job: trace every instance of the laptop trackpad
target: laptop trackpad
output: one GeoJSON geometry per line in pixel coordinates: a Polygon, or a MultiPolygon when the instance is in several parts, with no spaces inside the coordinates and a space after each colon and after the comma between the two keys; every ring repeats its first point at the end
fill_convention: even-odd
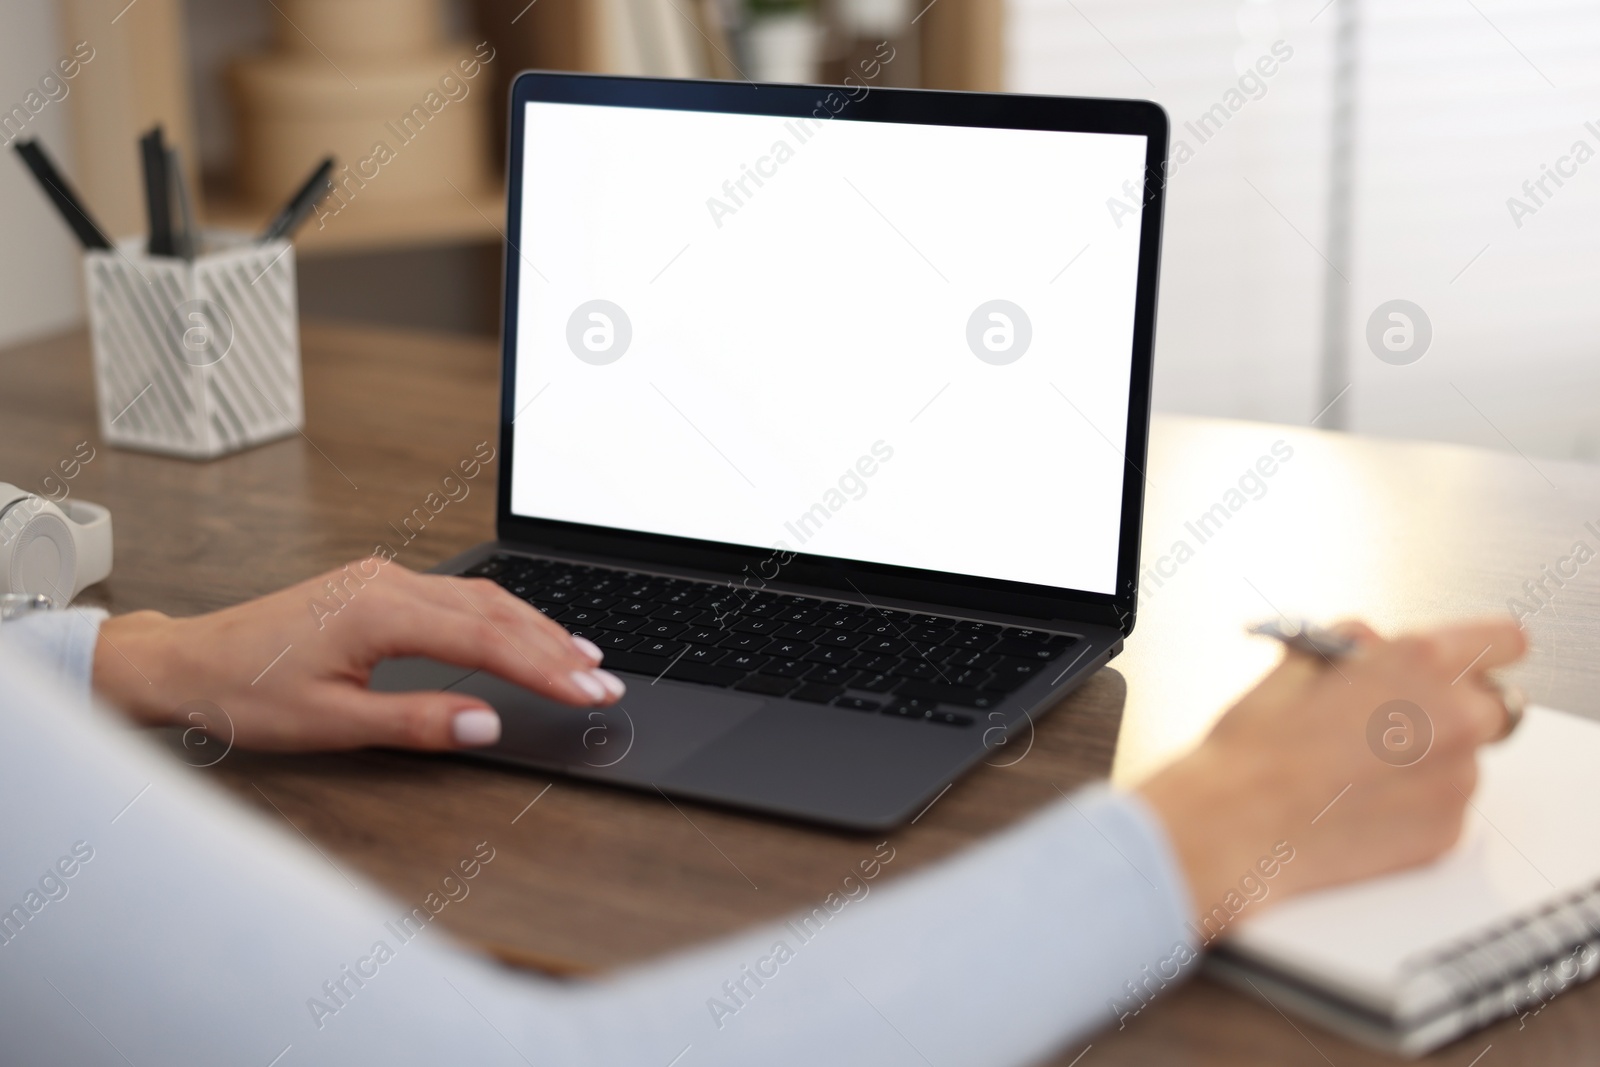
{"type": "Polygon", "coordinates": [[[447,688],[481,697],[500,713],[504,729],[500,743],[482,754],[593,777],[623,779],[635,782],[652,782],[763,707],[763,698],[663,680],[653,685],[643,679],[630,679],[629,691],[618,704],[603,708],[576,708],[551,701],[481,670],[447,688]]]}

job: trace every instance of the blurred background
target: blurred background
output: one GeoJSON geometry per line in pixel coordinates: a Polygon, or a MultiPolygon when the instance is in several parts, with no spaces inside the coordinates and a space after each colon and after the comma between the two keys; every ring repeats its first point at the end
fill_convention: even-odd
{"type": "MultiPolygon", "coordinates": [[[[1600,64],[1600,2],[1591,0],[848,0],[0,0],[0,144],[36,135],[54,152],[113,236],[144,229],[135,158],[136,133],[159,119],[182,152],[207,223],[257,230],[323,153],[339,156],[341,197],[297,240],[303,315],[490,336],[497,332],[504,94],[513,74],[530,67],[684,76],[908,86],[1151,98],[1166,106],[1174,127],[1155,382],[1158,409],[1478,444],[1535,456],[1600,460],[1600,299],[1600,64]]],[[[0,346],[78,326],[84,319],[77,247],[15,159],[0,166],[0,346]]],[[[1005,189],[1005,160],[994,161],[996,190],[1005,189]]]]}

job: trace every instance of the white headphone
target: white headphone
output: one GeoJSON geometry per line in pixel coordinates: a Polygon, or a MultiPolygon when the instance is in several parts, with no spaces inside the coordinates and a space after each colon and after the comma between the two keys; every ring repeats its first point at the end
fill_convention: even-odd
{"type": "Polygon", "coordinates": [[[109,510],[100,505],[69,499],[58,504],[6,483],[0,483],[0,593],[48,596],[61,608],[84,588],[108,577],[112,566],[112,524],[109,510]]]}

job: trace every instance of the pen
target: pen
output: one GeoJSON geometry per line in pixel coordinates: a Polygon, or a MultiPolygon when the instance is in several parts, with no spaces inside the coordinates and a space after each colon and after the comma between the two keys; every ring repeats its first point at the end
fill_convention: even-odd
{"type": "Polygon", "coordinates": [[[1330,660],[1340,659],[1354,652],[1358,643],[1330,629],[1304,620],[1285,620],[1263,622],[1249,628],[1248,632],[1253,635],[1271,637],[1296,651],[1330,660]]]}
{"type": "Polygon", "coordinates": [[[177,209],[178,225],[174,243],[177,254],[191,262],[199,251],[199,234],[195,226],[188,184],[180,160],[177,147],[167,147],[166,160],[177,209]]]}
{"type": "Polygon", "coordinates": [[[167,169],[167,159],[162,127],[158,124],[139,140],[144,178],[149,234],[145,251],[148,255],[169,257],[175,254],[171,217],[171,187],[167,169]]]}
{"type": "Polygon", "coordinates": [[[329,177],[334,166],[334,160],[331,156],[324,159],[263,231],[258,240],[264,242],[292,235],[314,208],[333,188],[329,177]]]}
{"type": "Polygon", "coordinates": [[[15,149],[66,222],[72,229],[84,248],[90,250],[110,250],[113,246],[82,204],[74,189],[60,173],[42,147],[34,140],[16,142],[15,149]]]}

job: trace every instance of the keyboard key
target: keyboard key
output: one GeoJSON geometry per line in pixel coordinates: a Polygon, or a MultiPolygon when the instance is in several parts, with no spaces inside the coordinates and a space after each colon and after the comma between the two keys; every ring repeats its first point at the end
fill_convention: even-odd
{"type": "Polygon", "coordinates": [[[798,604],[787,605],[773,617],[786,624],[806,625],[812,625],[825,616],[823,608],[815,602],[801,601],[798,604]]]}
{"type": "Polygon", "coordinates": [[[833,705],[859,711],[870,712],[879,710],[883,705],[878,701],[859,697],[845,696],[833,700],[833,705]]]}
{"type": "Polygon", "coordinates": [[[771,636],[779,629],[781,624],[776,619],[753,617],[746,617],[737,619],[731,623],[729,628],[737,632],[756,634],[771,636]]]}
{"type": "Polygon", "coordinates": [[[835,629],[822,635],[815,643],[824,647],[853,649],[867,640],[867,635],[862,635],[843,630],[835,629]]]}
{"type": "Polygon", "coordinates": [[[878,636],[898,636],[905,628],[889,620],[877,618],[869,618],[865,625],[858,627],[856,632],[878,636]]]}
{"type": "Polygon", "coordinates": [[[916,660],[907,660],[902,662],[891,672],[899,677],[908,679],[929,680],[938,679],[946,676],[938,665],[916,660]]]}
{"type": "Polygon", "coordinates": [[[670,638],[677,637],[689,629],[685,624],[675,622],[656,620],[647,620],[644,625],[635,631],[641,635],[664,638],[670,638]]]}
{"type": "Polygon", "coordinates": [[[571,588],[547,588],[535,594],[535,599],[563,605],[570,603],[578,595],[576,590],[571,588]]]}
{"type": "Polygon", "coordinates": [[[720,666],[711,666],[679,660],[666,668],[664,676],[669,679],[727,688],[742,680],[746,676],[744,671],[720,666]]]}
{"type": "Polygon", "coordinates": [[[656,608],[651,614],[651,618],[664,621],[687,623],[693,618],[696,613],[688,608],[669,606],[656,608]]]}
{"type": "Polygon", "coordinates": [[[612,607],[621,599],[613,595],[599,594],[594,594],[592,590],[588,594],[577,597],[572,602],[575,607],[585,607],[603,611],[612,607]]]}
{"type": "Polygon", "coordinates": [[[850,663],[859,655],[851,648],[840,648],[818,647],[801,657],[815,663],[821,663],[842,666],[850,663]]]}
{"type": "Polygon", "coordinates": [[[604,651],[608,651],[612,649],[627,650],[638,644],[642,639],[634,635],[622,632],[608,631],[602,631],[597,635],[588,638],[604,651]]]}
{"type": "Polygon", "coordinates": [[[1012,641],[1041,644],[1065,646],[1073,640],[1063,635],[1041,630],[1025,629],[1008,629],[1003,632],[1003,638],[1012,641]]]}
{"type": "Polygon", "coordinates": [[[679,635],[680,639],[693,644],[715,645],[728,635],[723,631],[712,627],[695,626],[679,635]]]}
{"type": "Polygon", "coordinates": [[[997,707],[1004,699],[1004,694],[993,691],[918,680],[910,680],[901,683],[897,691],[900,696],[987,710],[997,707]]]}
{"type": "MultiPolygon", "coordinates": [[[[834,610],[822,618],[816,621],[815,625],[831,630],[848,630],[860,624],[862,620],[859,616],[834,610]]],[[[839,605],[834,605],[833,608],[837,609],[839,605]]]]}
{"type": "Polygon", "coordinates": [[[757,634],[743,633],[730,633],[723,636],[719,643],[720,647],[745,651],[760,651],[766,646],[772,643],[769,637],[757,634]]]}
{"type": "Polygon", "coordinates": [[[813,646],[802,641],[779,638],[767,647],[764,651],[771,655],[786,658],[799,658],[811,651],[813,646]]]}
{"type": "Polygon", "coordinates": [[[901,679],[888,674],[880,673],[864,674],[851,683],[852,688],[875,692],[888,692],[892,690],[900,683],[901,679]]]}
{"type": "Polygon", "coordinates": [[[972,716],[956,712],[935,710],[927,714],[927,721],[944,725],[963,727],[972,725],[974,721],[972,716]]]}
{"type": "Polygon", "coordinates": [[[839,696],[844,695],[841,687],[804,683],[790,695],[791,699],[822,704],[829,703],[839,696]]]}
{"type": "Polygon", "coordinates": [[[772,661],[772,657],[760,654],[748,652],[733,651],[726,654],[725,658],[721,662],[722,666],[741,670],[746,673],[760,670],[772,661]]]}
{"type": "Polygon", "coordinates": [[[903,654],[903,658],[944,666],[957,657],[974,654],[972,650],[942,645],[930,645],[923,643],[913,643],[912,648],[903,654]]]}
{"type": "Polygon", "coordinates": [[[936,646],[940,644],[949,634],[948,630],[936,627],[919,625],[907,628],[901,635],[914,644],[936,646]]]}
{"type": "Polygon", "coordinates": [[[625,594],[623,600],[614,606],[613,610],[621,614],[645,617],[651,615],[655,607],[652,603],[636,596],[631,597],[625,594]]]}
{"type": "Polygon", "coordinates": [[[673,658],[690,646],[681,642],[646,638],[633,650],[642,654],[673,658]]]}
{"type": "Polygon", "coordinates": [[[1063,637],[1054,642],[1041,642],[1033,639],[1007,634],[991,650],[1003,655],[1042,660],[1049,660],[1058,656],[1071,645],[1076,643],[1075,639],[1063,637]]]}
{"type": "Polygon", "coordinates": [[[592,609],[576,607],[571,607],[552,617],[559,621],[570,630],[573,626],[592,625],[597,625],[604,616],[604,612],[592,609]]]}
{"type": "Polygon", "coordinates": [[[867,640],[857,647],[864,653],[892,655],[909,654],[907,650],[911,648],[911,644],[902,638],[891,636],[869,636],[867,640]]]}
{"type": "Polygon", "coordinates": [[[789,659],[778,659],[769,663],[761,669],[761,674],[790,679],[798,679],[816,666],[808,661],[789,659]]]}
{"type": "Polygon", "coordinates": [[[682,662],[696,662],[708,665],[717,663],[730,655],[727,651],[713,646],[699,645],[691,645],[682,657],[682,662]]]}
{"type": "Polygon", "coordinates": [[[624,615],[611,615],[601,620],[598,624],[601,629],[625,632],[632,632],[645,624],[646,620],[640,617],[624,615]]]}
{"type": "Polygon", "coordinates": [[[892,674],[895,668],[899,666],[901,661],[898,657],[881,655],[864,655],[851,663],[855,668],[864,672],[892,674]]]}
{"type": "Polygon", "coordinates": [[[934,714],[935,710],[931,703],[915,700],[895,700],[882,709],[882,714],[909,719],[924,719],[934,714]]]}
{"type": "Polygon", "coordinates": [[[953,685],[972,688],[989,688],[992,676],[988,671],[981,669],[968,669],[948,677],[948,681],[953,685]]]}
{"type": "Polygon", "coordinates": [[[942,662],[944,666],[956,671],[971,668],[988,669],[1001,662],[1001,657],[991,653],[962,649],[956,651],[942,662]]]}
{"type": "Polygon", "coordinates": [[[793,623],[785,623],[776,630],[775,636],[792,639],[802,642],[813,642],[824,635],[828,631],[816,626],[793,623]]]}
{"type": "Polygon", "coordinates": [[[858,672],[848,668],[822,664],[818,664],[805,677],[808,682],[837,686],[847,686],[856,676],[858,672]]]}
{"type": "Polygon", "coordinates": [[[955,629],[962,632],[983,633],[994,635],[999,635],[1003,628],[997,624],[990,623],[973,620],[957,620],[955,629]]]}
{"type": "Polygon", "coordinates": [[[1049,665],[1045,661],[1004,657],[990,667],[997,679],[1003,682],[1019,684],[1046,670],[1049,665]]]}
{"type": "Polygon", "coordinates": [[[784,696],[798,685],[797,679],[758,674],[741,679],[731,687],[738,690],[776,696],[784,696]]]}
{"type": "Polygon", "coordinates": [[[958,624],[957,628],[945,639],[944,644],[954,647],[981,651],[989,648],[997,642],[999,634],[993,632],[962,629],[967,624],[958,624]]]}
{"type": "Polygon", "coordinates": [[[482,577],[491,578],[504,573],[513,565],[513,557],[503,556],[496,556],[479,563],[463,572],[463,576],[470,577],[482,577]]]}
{"type": "Polygon", "coordinates": [[[914,626],[921,628],[935,629],[941,632],[947,632],[955,626],[957,620],[942,616],[918,615],[913,621],[914,626]]]}

